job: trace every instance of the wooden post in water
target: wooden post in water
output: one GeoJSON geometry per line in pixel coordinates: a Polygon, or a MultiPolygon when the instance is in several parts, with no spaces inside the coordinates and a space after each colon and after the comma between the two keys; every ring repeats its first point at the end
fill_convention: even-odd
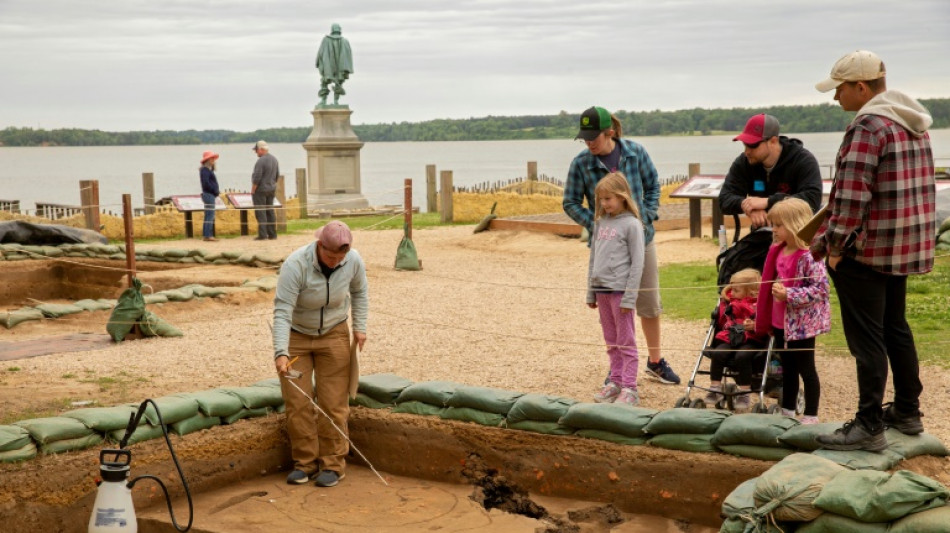
{"type": "Polygon", "coordinates": [[[426,166],[427,201],[427,212],[431,213],[437,211],[437,196],[436,173],[436,165],[432,164],[426,166]]]}
{"type": "Polygon", "coordinates": [[[279,175],[277,178],[275,197],[279,202],[281,207],[277,209],[275,214],[276,226],[276,231],[281,232],[286,232],[287,228],[286,198],[285,189],[285,180],[283,175],[279,175]]]}
{"type": "Polygon", "coordinates": [[[442,170],[440,176],[441,223],[453,222],[453,201],[452,197],[453,191],[453,172],[450,170],[442,170]]]}
{"type": "Polygon", "coordinates": [[[406,237],[411,240],[412,236],[412,179],[404,179],[404,220],[406,227],[406,237]]]}
{"type": "Polygon", "coordinates": [[[307,183],[306,168],[297,168],[295,177],[296,179],[296,187],[299,205],[299,218],[306,219],[309,217],[308,208],[307,183]]]}
{"type": "Polygon", "coordinates": [[[127,270],[128,286],[132,287],[136,269],[134,241],[133,229],[134,229],[130,194],[122,194],[125,247],[127,265],[127,270]]]}
{"type": "Polygon", "coordinates": [[[537,168],[537,161],[528,161],[527,166],[527,181],[526,194],[534,194],[536,187],[535,185],[538,179],[537,168]]]}
{"type": "MultiPolygon", "coordinates": [[[[702,234],[701,227],[702,221],[701,200],[696,198],[689,198],[689,228],[690,238],[701,238],[702,234]]],[[[688,177],[691,178],[700,174],[700,163],[689,163],[688,177]]]]}
{"type": "Polygon", "coordinates": [[[85,227],[94,231],[100,231],[100,216],[99,187],[98,180],[80,180],[80,193],[81,207],[85,222],[85,227]]]}
{"type": "Polygon", "coordinates": [[[154,175],[150,172],[146,173],[142,173],[143,189],[144,213],[147,214],[154,214],[156,210],[155,203],[154,175]]]}

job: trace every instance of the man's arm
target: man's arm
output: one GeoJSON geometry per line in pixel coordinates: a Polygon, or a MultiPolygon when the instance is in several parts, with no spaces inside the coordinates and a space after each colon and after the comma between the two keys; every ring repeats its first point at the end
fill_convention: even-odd
{"type": "Polygon", "coordinates": [[[360,256],[356,253],[356,269],[350,283],[351,310],[353,319],[353,334],[359,348],[362,352],[366,339],[367,324],[369,303],[368,292],[368,283],[366,275],[365,266],[360,256]]]}
{"type": "Polygon", "coordinates": [[[577,223],[592,233],[593,217],[592,209],[584,207],[583,202],[587,193],[584,177],[584,172],[579,162],[579,158],[575,158],[572,162],[570,166],[566,181],[562,203],[563,209],[568,216],[577,223]]]}
{"type": "Polygon", "coordinates": [[[639,157],[639,170],[643,191],[643,204],[645,213],[641,213],[641,217],[644,222],[649,224],[659,218],[658,213],[661,191],[657,170],[646,150],[641,147],[639,157]]]}
{"type": "Polygon", "coordinates": [[[744,213],[742,204],[749,194],[747,169],[743,164],[744,155],[740,155],[732,164],[725,178],[719,194],[719,199],[720,209],[723,214],[730,215],[735,215],[744,213]]]}
{"type": "Polygon", "coordinates": [[[879,148],[878,139],[858,123],[845,135],[836,176],[834,197],[831,203],[827,226],[824,237],[828,255],[839,256],[843,253],[849,244],[849,239],[863,226],[868,204],[871,200],[877,172],[879,148]]]}
{"type": "Polygon", "coordinates": [[[289,338],[293,313],[302,284],[300,277],[300,272],[285,261],[280,270],[275,292],[273,336],[274,357],[288,356],[289,338]]]}

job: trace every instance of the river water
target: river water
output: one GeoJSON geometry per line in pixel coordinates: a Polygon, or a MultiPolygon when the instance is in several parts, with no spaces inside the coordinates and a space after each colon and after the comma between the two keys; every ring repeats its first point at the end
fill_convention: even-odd
{"type": "MultiPolygon", "coordinates": [[[[217,176],[222,189],[249,191],[251,171],[256,160],[250,143],[241,144],[176,146],[64,147],[0,147],[0,200],[19,200],[24,211],[33,212],[36,202],[79,205],[79,180],[98,179],[103,210],[121,213],[121,194],[131,194],[134,207],[143,205],[142,172],[154,173],[156,197],[200,193],[198,170],[201,152],[209,149],[219,153],[217,176]]],[[[436,165],[437,171],[452,170],[455,185],[462,186],[525,177],[529,160],[537,162],[539,174],[563,180],[572,158],[584,148],[580,141],[562,140],[529,140],[521,141],[414,142],[366,143],[361,151],[361,191],[371,205],[402,204],[404,179],[412,178],[414,187],[413,203],[425,209],[425,169],[428,164],[436,165]]],[[[703,174],[724,174],[740,151],[740,144],[731,142],[732,134],[696,137],[646,137],[636,138],[649,152],[662,179],[687,174],[690,162],[700,163],[703,174]]],[[[828,178],[841,137],[841,132],[790,135],[802,140],[818,160],[824,177],[828,178]]],[[[300,144],[276,144],[271,144],[271,153],[277,157],[286,180],[287,197],[297,194],[293,169],[306,167],[306,152],[300,144]]],[[[937,166],[950,166],[950,128],[930,132],[937,166]]]]}

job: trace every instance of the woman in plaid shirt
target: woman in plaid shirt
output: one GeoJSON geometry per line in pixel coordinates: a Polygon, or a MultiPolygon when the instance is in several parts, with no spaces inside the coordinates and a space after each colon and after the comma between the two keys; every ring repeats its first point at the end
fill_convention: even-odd
{"type": "Polygon", "coordinates": [[[811,246],[815,258],[826,257],[829,271],[839,298],[844,332],[857,367],[859,402],[856,417],[832,434],[817,436],[818,442],[828,449],[877,451],[886,448],[885,426],[912,435],[923,432],[919,402],[922,387],[914,338],[905,316],[907,275],[928,273],[933,267],[936,222],[934,166],[928,130],[933,119],[917,101],[897,91],[886,90],[884,63],[874,53],[858,50],[840,59],[833,67],[830,78],[815,85],[820,92],[835,90],[835,98],[845,110],[858,113],[847,129],[837,157],[835,181],[829,199],[828,215],[811,246]],[[883,406],[889,364],[893,373],[894,403],[883,406]]]}

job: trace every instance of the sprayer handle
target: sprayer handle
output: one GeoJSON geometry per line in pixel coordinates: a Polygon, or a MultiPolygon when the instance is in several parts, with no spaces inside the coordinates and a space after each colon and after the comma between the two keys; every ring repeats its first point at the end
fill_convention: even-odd
{"type": "Polygon", "coordinates": [[[126,466],[130,465],[131,461],[131,453],[129,450],[121,449],[104,449],[100,451],[100,464],[117,467],[126,466]],[[106,461],[106,456],[108,455],[114,457],[116,461],[106,461]],[[125,461],[121,462],[119,461],[120,457],[125,457],[125,461]]]}

